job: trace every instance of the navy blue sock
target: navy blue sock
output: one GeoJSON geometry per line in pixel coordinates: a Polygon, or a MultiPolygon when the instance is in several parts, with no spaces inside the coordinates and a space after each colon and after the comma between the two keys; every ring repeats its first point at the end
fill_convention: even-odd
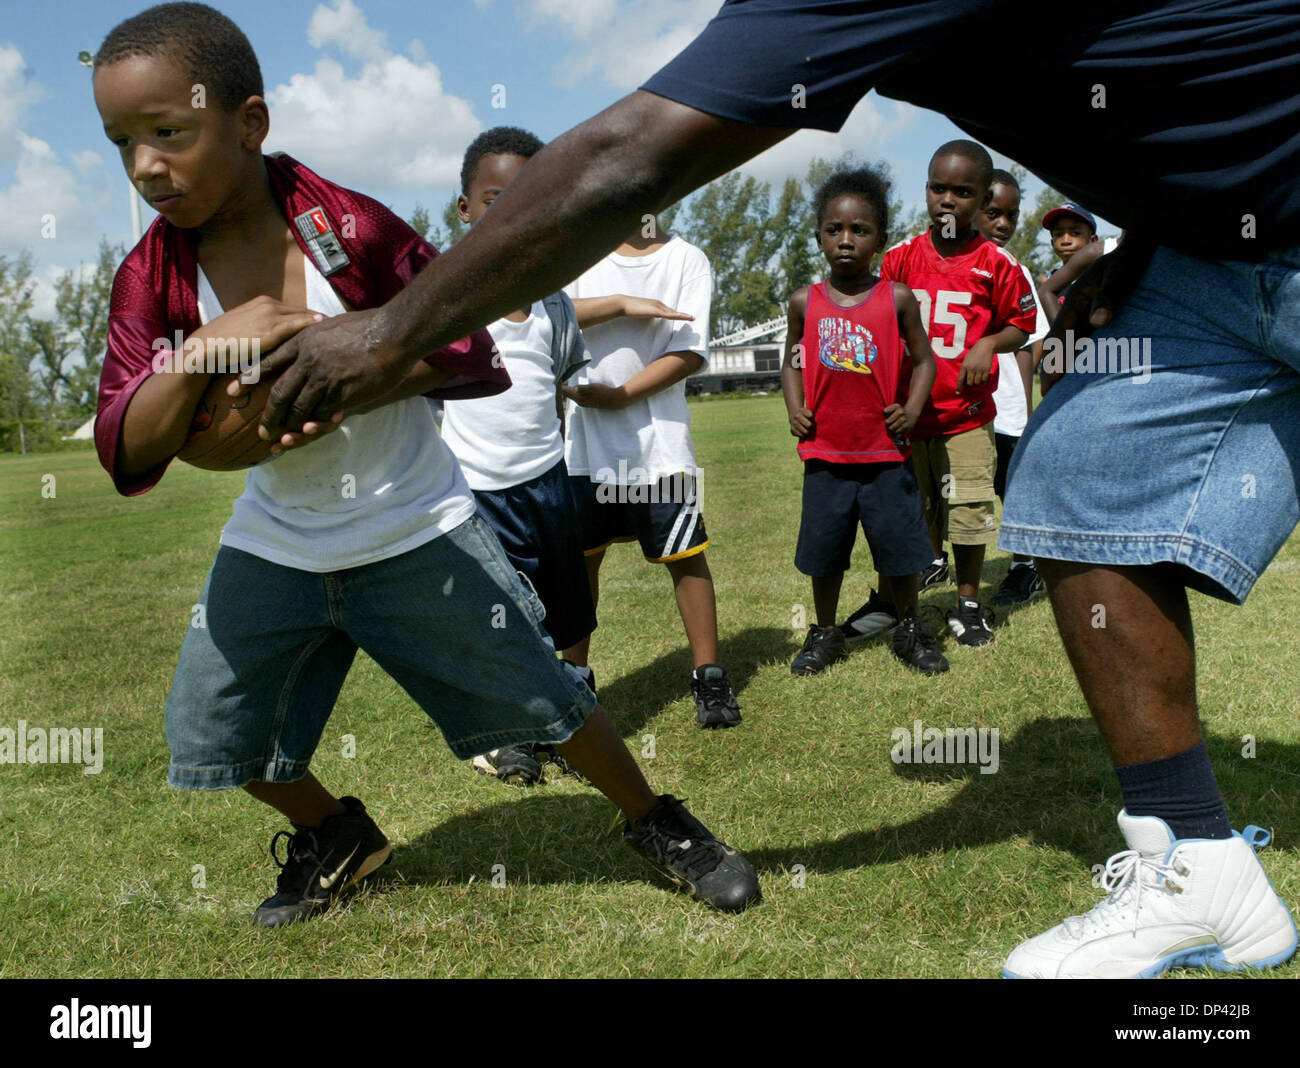
{"type": "Polygon", "coordinates": [[[1126,810],[1130,816],[1157,816],[1168,824],[1176,839],[1193,838],[1228,839],[1232,832],[1225,805],[1217,786],[1205,743],[1201,741],[1196,747],[1175,756],[1138,764],[1116,767],[1126,810]]]}

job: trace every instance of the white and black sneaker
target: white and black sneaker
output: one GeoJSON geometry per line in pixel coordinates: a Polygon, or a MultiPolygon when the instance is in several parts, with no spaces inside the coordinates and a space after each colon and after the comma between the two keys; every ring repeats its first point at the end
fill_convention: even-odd
{"type": "Polygon", "coordinates": [[[1014,562],[991,600],[991,604],[999,606],[1025,603],[1045,592],[1045,585],[1033,562],[1014,562]]]}
{"type": "Polygon", "coordinates": [[[878,636],[885,633],[898,624],[898,614],[894,605],[884,600],[874,588],[870,593],[869,600],[853,613],[840,625],[839,629],[848,643],[855,644],[878,636]]]}
{"type": "Polygon", "coordinates": [[[391,845],[356,797],[345,796],[339,799],[346,811],[327,818],[319,828],[296,827],[294,832],[280,831],[271,840],[271,857],[280,868],[276,894],[266,900],[255,910],[254,919],[260,926],[275,927],[303,920],[327,909],[339,894],[387,862],[391,853],[391,845]],[[277,848],[282,839],[287,841],[285,860],[280,859],[277,848]]]}
{"type": "Polygon", "coordinates": [[[742,854],[717,838],[686,809],[682,801],[670,795],[660,795],[656,806],[634,826],[629,821],[625,826],[624,837],[628,844],[693,898],[722,911],[738,912],[761,899],[759,881],[753,868],[742,854]]]}
{"type": "Polygon", "coordinates": [[[535,754],[533,743],[522,743],[493,750],[473,758],[473,767],[481,774],[492,775],[501,781],[512,785],[527,786],[534,785],[541,781],[543,776],[542,766],[535,754]]]}
{"type": "Polygon", "coordinates": [[[950,572],[949,561],[947,552],[942,554],[923,570],[920,577],[918,587],[922,591],[939,585],[946,584],[950,579],[950,572]]]}
{"type": "Polygon", "coordinates": [[[976,599],[959,597],[957,605],[946,613],[946,620],[949,630],[960,644],[973,647],[985,645],[993,641],[994,636],[990,625],[994,622],[994,613],[976,599]]]}

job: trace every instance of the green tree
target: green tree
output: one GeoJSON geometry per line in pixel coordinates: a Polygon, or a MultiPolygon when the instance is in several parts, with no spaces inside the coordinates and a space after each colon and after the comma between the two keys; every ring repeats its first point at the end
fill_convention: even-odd
{"type": "Polygon", "coordinates": [[[14,260],[0,254],[0,447],[27,452],[27,425],[37,414],[37,393],[30,369],[33,354],[29,344],[26,325],[32,302],[33,282],[33,257],[27,249],[14,260]]]}
{"type": "Polygon", "coordinates": [[[423,238],[428,239],[431,225],[431,219],[427,210],[421,205],[417,204],[408,222],[412,228],[423,238]]]}

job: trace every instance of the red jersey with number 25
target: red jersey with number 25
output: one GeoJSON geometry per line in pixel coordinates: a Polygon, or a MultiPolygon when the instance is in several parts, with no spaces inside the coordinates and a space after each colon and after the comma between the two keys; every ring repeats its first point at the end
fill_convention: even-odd
{"type": "Polygon", "coordinates": [[[1033,293],[1016,258],[980,234],[957,256],[940,257],[927,230],[890,248],[882,259],[880,278],[902,282],[914,291],[937,363],[936,385],[911,435],[918,440],[947,436],[982,426],[995,418],[993,396],[997,386],[998,361],[995,356],[990,377],[985,384],[956,393],[960,368],[972,344],[1011,325],[1032,333],[1035,323],[1036,309],[1033,293]]]}

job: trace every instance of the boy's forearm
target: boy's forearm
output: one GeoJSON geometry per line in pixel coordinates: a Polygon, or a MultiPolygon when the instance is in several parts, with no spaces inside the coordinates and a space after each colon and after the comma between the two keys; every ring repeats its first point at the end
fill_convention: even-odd
{"type": "Polygon", "coordinates": [[[1028,333],[1022,329],[1011,326],[1007,326],[995,334],[988,336],[987,340],[992,343],[992,350],[996,353],[1016,352],[1023,347],[1028,340],[1028,333]]]}
{"type": "Polygon", "coordinates": [[[585,328],[603,323],[623,315],[625,297],[621,293],[608,296],[572,299],[579,328],[585,328]]]}
{"type": "Polygon", "coordinates": [[[806,406],[806,398],[804,388],[803,377],[801,369],[795,368],[787,358],[783,366],[781,376],[783,397],[785,401],[788,416],[793,417],[806,406]]]}
{"type": "Polygon", "coordinates": [[[120,444],[116,456],[118,474],[127,479],[138,478],[174,457],[186,443],[197,406],[212,377],[206,373],[158,372],[143,381],[132,396],[122,420],[120,444]]]}
{"type": "Polygon", "coordinates": [[[937,373],[937,365],[932,357],[928,362],[914,365],[908,397],[905,407],[915,415],[919,415],[932,392],[937,373]]]}
{"type": "Polygon", "coordinates": [[[1025,393],[1026,403],[1026,412],[1031,413],[1033,409],[1032,392],[1034,361],[1033,351],[1029,348],[1021,348],[1015,355],[1017,365],[1025,393]]]}
{"type": "Polygon", "coordinates": [[[629,404],[645,399],[682,381],[703,366],[703,358],[694,352],[672,352],[655,359],[647,368],[635,375],[622,387],[629,404]]]}

